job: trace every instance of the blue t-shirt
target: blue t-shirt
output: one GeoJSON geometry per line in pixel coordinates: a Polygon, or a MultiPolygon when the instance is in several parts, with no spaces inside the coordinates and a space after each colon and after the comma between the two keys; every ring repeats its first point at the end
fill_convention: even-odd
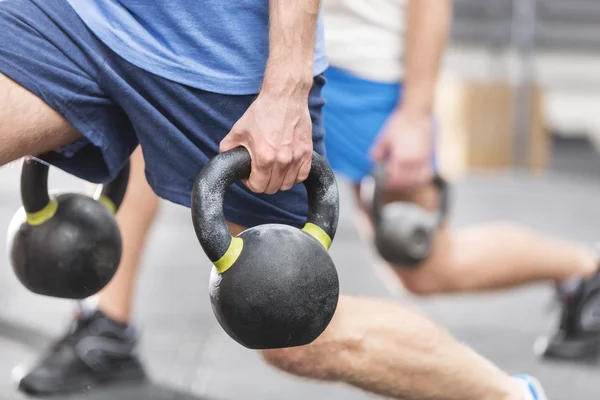
{"type": "MultiPolygon", "coordinates": [[[[162,77],[197,88],[223,94],[249,94],[258,93],[262,83],[268,52],[269,13],[267,0],[71,0],[67,0],[95,35],[124,59],[139,67],[162,77]]],[[[315,52],[314,75],[323,72],[327,66],[324,44],[322,19],[319,15],[315,52]]]]}

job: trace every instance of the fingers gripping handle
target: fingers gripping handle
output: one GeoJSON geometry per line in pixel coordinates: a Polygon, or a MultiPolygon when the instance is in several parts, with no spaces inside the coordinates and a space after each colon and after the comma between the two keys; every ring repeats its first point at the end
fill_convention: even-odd
{"type": "MultiPolygon", "coordinates": [[[[223,211],[224,197],[227,190],[233,183],[248,178],[251,171],[251,158],[249,153],[244,147],[239,147],[216,156],[201,170],[195,182],[192,193],[191,210],[194,228],[202,248],[213,263],[217,262],[226,254],[232,243],[232,237],[227,227],[223,211]]],[[[313,153],[311,171],[305,183],[308,195],[309,208],[307,222],[304,231],[317,239],[324,247],[328,248],[336,232],[339,214],[339,197],[337,185],[334,174],[323,158],[318,153],[313,153]]]]}

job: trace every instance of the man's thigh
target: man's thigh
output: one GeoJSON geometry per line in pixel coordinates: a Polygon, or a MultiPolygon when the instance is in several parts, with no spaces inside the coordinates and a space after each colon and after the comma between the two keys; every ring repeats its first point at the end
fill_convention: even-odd
{"type": "Polygon", "coordinates": [[[37,155],[70,143],[78,139],[80,135],[62,116],[51,108],[43,101],[4,75],[0,74],[0,166],[29,154],[37,155]]]}
{"type": "Polygon", "coordinates": [[[13,0],[0,3],[0,74],[4,75],[0,82],[0,127],[1,143],[0,162],[5,162],[23,155],[32,153],[78,177],[94,182],[105,182],[116,176],[118,172],[137,144],[130,122],[122,110],[107,95],[102,88],[99,76],[108,57],[106,48],[91,33],[68,3],[63,0],[13,0]]]}

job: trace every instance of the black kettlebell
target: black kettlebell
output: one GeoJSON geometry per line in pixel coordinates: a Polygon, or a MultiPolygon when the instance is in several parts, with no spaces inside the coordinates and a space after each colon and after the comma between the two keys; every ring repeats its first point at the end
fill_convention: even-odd
{"type": "Polygon", "coordinates": [[[431,212],[412,202],[398,201],[383,205],[381,200],[385,179],[385,172],[384,168],[379,167],[374,174],[374,187],[371,205],[375,228],[375,245],[382,258],[393,265],[404,267],[416,267],[429,257],[433,244],[435,234],[446,217],[449,210],[449,190],[447,182],[440,176],[436,174],[433,178],[432,182],[439,192],[439,203],[437,211],[431,212]]]}
{"type": "Polygon", "coordinates": [[[8,248],[13,269],[20,282],[32,292],[43,295],[62,298],[81,299],[94,295],[104,287],[113,277],[120,263],[122,247],[120,231],[114,216],[124,197],[129,177],[129,163],[124,166],[114,181],[104,186],[98,198],[76,193],[66,193],[50,196],[48,192],[48,166],[32,158],[24,160],[21,176],[21,195],[23,205],[14,216],[9,227],[8,238],[8,248]]]}
{"type": "Polygon", "coordinates": [[[339,297],[339,284],[337,272],[328,250],[337,229],[339,206],[338,190],[334,174],[322,157],[313,152],[311,172],[304,183],[308,194],[309,211],[306,224],[302,230],[282,224],[265,224],[250,228],[235,237],[230,234],[223,213],[224,196],[228,187],[235,182],[249,177],[251,169],[251,156],[245,148],[237,148],[218,155],[203,168],[197,178],[192,193],[192,219],[197,236],[204,251],[214,265],[210,278],[209,291],[213,311],[222,328],[236,341],[250,349],[284,348],[309,344],[323,332],[333,317],[339,297]]]}

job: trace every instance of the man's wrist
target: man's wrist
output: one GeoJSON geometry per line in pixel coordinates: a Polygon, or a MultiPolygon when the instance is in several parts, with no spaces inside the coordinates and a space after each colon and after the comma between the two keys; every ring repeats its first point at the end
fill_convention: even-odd
{"type": "Polygon", "coordinates": [[[263,82],[261,93],[266,93],[281,96],[298,96],[307,97],[313,84],[312,63],[310,63],[310,68],[305,67],[300,69],[298,65],[295,66],[278,63],[275,65],[267,65],[263,82]]]}
{"type": "Polygon", "coordinates": [[[427,79],[419,79],[415,77],[407,77],[402,88],[401,99],[397,107],[405,112],[404,113],[417,116],[424,115],[430,116],[433,111],[434,105],[435,89],[436,85],[435,80],[427,79]]]}
{"type": "Polygon", "coordinates": [[[433,105],[426,103],[420,103],[400,102],[397,106],[395,112],[400,113],[408,117],[424,117],[429,118],[433,113],[433,105]]]}

